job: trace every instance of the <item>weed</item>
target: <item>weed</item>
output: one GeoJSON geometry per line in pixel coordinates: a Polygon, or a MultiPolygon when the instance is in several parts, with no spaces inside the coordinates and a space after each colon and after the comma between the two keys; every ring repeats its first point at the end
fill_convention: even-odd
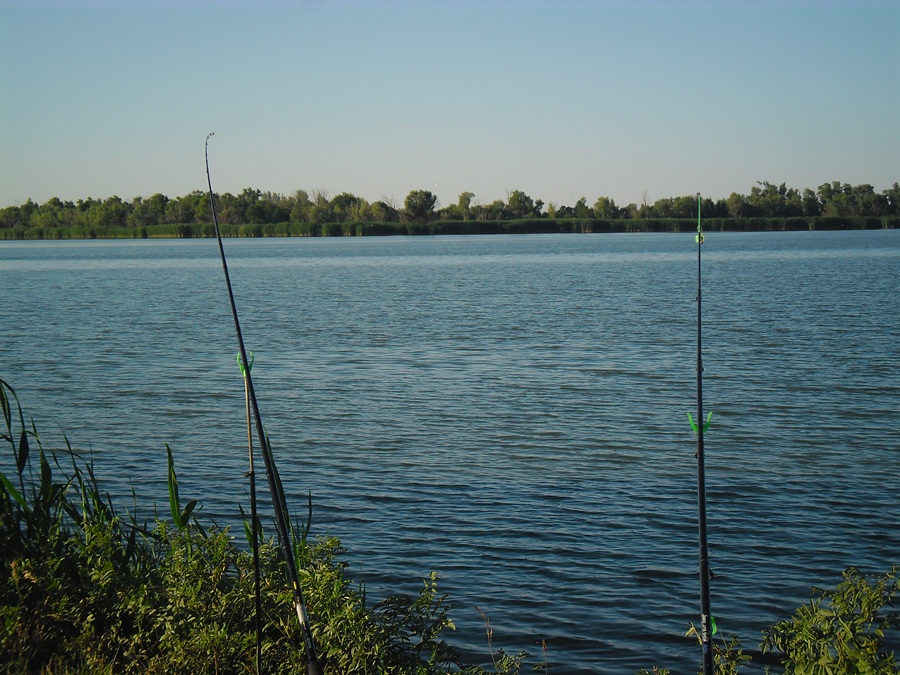
{"type": "Polygon", "coordinates": [[[900,590],[900,568],[894,566],[891,571],[878,578],[868,578],[855,568],[843,572],[843,580],[833,591],[814,588],[810,602],[796,610],[791,618],[777,623],[772,627],[763,631],[764,639],[761,646],[763,652],[779,652],[787,675],[829,675],[837,673],[856,673],[868,675],[896,675],[899,671],[895,654],[884,650],[886,631],[898,623],[898,611],[889,608],[900,590]]]}

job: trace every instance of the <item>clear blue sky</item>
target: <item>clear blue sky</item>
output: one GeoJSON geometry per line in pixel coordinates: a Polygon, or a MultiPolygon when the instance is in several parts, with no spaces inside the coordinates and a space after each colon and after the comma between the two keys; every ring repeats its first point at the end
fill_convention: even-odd
{"type": "Polygon", "coordinates": [[[159,191],[173,198],[205,187],[203,143],[209,131],[214,189],[236,193],[249,186],[288,194],[299,188],[402,202],[411,189],[431,189],[443,206],[470,190],[481,204],[504,198],[513,188],[557,205],[609,195],[618,205],[700,192],[713,198],[748,192],[757,180],[804,188],[832,181],[873,184],[878,192],[900,179],[900,0],[543,1],[511,0],[236,2],[144,0],[59,2],[0,0],[0,207],[34,200],[148,196],[159,191]]]}

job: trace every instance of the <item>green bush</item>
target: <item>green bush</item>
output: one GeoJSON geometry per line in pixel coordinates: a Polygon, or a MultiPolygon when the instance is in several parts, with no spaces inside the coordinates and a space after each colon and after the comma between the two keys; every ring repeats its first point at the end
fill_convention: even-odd
{"type": "Polygon", "coordinates": [[[779,652],[786,675],[832,675],[836,674],[883,675],[897,675],[898,663],[894,653],[884,650],[886,632],[898,623],[898,613],[889,609],[900,588],[900,568],[895,567],[888,573],[878,578],[868,578],[854,568],[843,572],[843,580],[833,591],[814,588],[812,598],[808,604],[797,609],[791,618],[777,623],[763,632],[764,638],[761,647],[764,652],[779,652]]]}

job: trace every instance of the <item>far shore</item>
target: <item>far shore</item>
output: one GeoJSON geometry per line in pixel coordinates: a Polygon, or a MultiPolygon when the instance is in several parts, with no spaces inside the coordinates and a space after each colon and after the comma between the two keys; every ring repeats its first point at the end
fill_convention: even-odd
{"type": "MultiPolygon", "coordinates": [[[[549,218],[536,217],[516,220],[433,220],[421,222],[348,222],[326,223],[299,222],[220,224],[222,237],[262,238],[266,237],[408,236],[450,235],[543,234],[566,233],[578,234],[615,233],[685,233],[697,231],[697,219],[684,218],[626,219],[605,220],[589,218],[549,218]]],[[[76,226],[64,227],[0,228],[0,240],[142,239],[165,238],[207,238],[216,236],[214,223],[181,223],[127,227],[96,227],[76,226]]],[[[710,232],[821,231],[895,229],[900,225],[900,217],[824,217],[751,218],[711,218],[702,220],[702,230],[710,232]]]]}

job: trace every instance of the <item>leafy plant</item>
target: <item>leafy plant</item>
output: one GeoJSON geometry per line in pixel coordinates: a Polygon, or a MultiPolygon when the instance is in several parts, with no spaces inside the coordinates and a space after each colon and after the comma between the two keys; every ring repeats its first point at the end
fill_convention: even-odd
{"type": "Polygon", "coordinates": [[[188,502],[182,510],[181,505],[177,478],[172,451],[168,443],[166,443],[168,470],[168,488],[170,504],[170,510],[173,522],[178,529],[184,529],[187,525],[190,519],[192,513],[197,504],[197,500],[195,499],[188,502]]]}
{"type": "Polygon", "coordinates": [[[886,631],[899,622],[896,610],[888,610],[900,589],[900,570],[896,566],[882,577],[869,579],[857,569],[849,569],[843,573],[843,580],[833,591],[813,588],[813,597],[808,604],[797,609],[791,618],[777,623],[772,627],[763,631],[764,639],[761,646],[763,652],[780,652],[786,675],[831,675],[835,674],[894,675],[898,672],[898,662],[893,652],[883,651],[886,631]]]}
{"type": "MultiPolygon", "coordinates": [[[[751,660],[751,656],[744,653],[738,636],[730,633],[727,637],[721,636],[719,640],[713,639],[711,643],[713,648],[713,664],[716,675],[737,675],[742,664],[751,660]]],[[[698,639],[698,643],[702,644],[701,637],[695,626],[691,623],[686,634],[687,638],[693,636],[698,639]]]]}

